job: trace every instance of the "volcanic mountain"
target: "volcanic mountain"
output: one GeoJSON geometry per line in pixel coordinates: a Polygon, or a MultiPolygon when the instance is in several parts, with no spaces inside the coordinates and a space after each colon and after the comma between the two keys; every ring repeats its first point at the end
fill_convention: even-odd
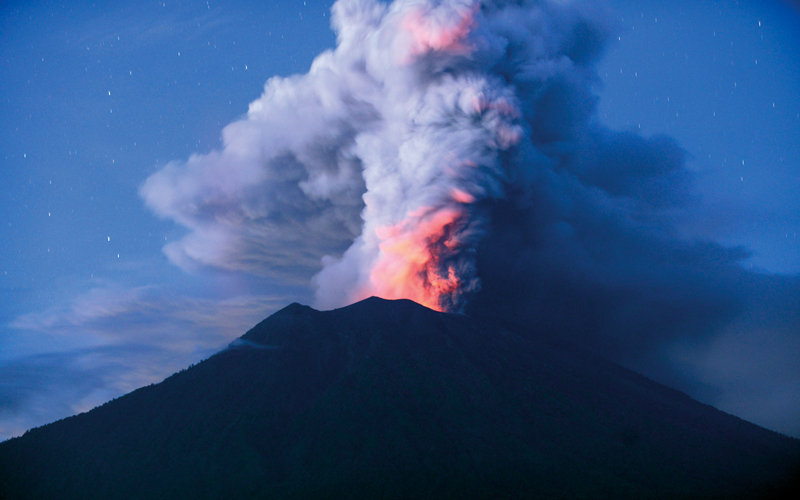
{"type": "Polygon", "coordinates": [[[139,498],[431,498],[780,498],[791,493],[800,461],[800,442],[733,417],[563,341],[533,333],[523,326],[487,324],[464,315],[438,313],[410,301],[372,298],[344,308],[323,313],[295,303],[269,317],[221,352],[152,386],[144,387],[83,414],[40,427],[0,444],[0,498],[139,498]]]}

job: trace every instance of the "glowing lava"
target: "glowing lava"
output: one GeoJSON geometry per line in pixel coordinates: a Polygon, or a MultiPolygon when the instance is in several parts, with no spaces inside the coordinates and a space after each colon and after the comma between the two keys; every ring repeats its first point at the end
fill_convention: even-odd
{"type": "Polygon", "coordinates": [[[377,229],[376,234],[381,241],[379,245],[380,257],[370,273],[370,283],[361,295],[374,295],[389,299],[407,298],[430,308],[441,311],[451,309],[459,302],[459,297],[465,290],[466,284],[459,274],[457,255],[462,245],[460,238],[467,216],[466,209],[447,207],[434,210],[428,206],[407,214],[406,218],[399,224],[377,229]]]}

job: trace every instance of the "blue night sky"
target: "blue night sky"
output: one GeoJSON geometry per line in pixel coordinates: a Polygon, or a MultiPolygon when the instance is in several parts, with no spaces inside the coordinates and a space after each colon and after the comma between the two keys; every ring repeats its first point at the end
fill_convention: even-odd
{"type": "MultiPolygon", "coordinates": [[[[177,266],[162,249],[188,235],[186,227],[148,207],[141,190],[146,180],[169,164],[220,149],[222,128],[244,117],[270,77],[307,73],[314,58],[337,43],[330,26],[332,1],[164,1],[134,2],[3,2],[0,6],[0,288],[0,439],[19,435],[27,429],[83,411],[166,376],[217,351],[269,314],[293,301],[314,303],[313,274],[299,263],[259,272],[242,269],[177,266]]],[[[658,354],[680,377],[630,361],[630,352],[617,360],[721,409],[771,429],[800,437],[800,342],[795,305],[800,256],[800,9],[790,1],[610,1],[614,31],[596,68],[597,119],[611,130],[672,137],[684,151],[692,181],[689,199],[672,216],[675,238],[704,240],[749,251],[737,263],[749,272],[787,280],[788,299],[749,311],[749,321],[733,319],[727,342],[709,336],[659,345],[658,354]]],[[[773,289],[763,296],[784,297],[773,289]]]]}

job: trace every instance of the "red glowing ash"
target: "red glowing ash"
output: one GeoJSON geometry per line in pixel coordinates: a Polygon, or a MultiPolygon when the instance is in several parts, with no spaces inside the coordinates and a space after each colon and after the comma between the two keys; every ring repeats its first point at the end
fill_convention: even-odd
{"type": "Polygon", "coordinates": [[[438,51],[448,51],[456,53],[467,53],[471,49],[463,43],[474,24],[475,9],[463,8],[458,14],[459,19],[455,20],[446,18],[443,19],[428,12],[424,12],[420,9],[413,10],[406,15],[403,24],[404,29],[412,36],[411,53],[416,55],[423,54],[429,50],[438,51]]]}
{"type": "MultiPolygon", "coordinates": [[[[365,296],[374,295],[389,299],[407,298],[433,309],[441,311],[454,307],[465,283],[459,272],[456,256],[463,243],[460,238],[467,216],[466,209],[449,207],[435,210],[425,207],[407,214],[406,219],[396,225],[380,228],[375,233],[381,241],[379,258],[370,275],[370,283],[361,295],[365,296]]],[[[468,195],[462,192],[465,200],[468,195]]]]}

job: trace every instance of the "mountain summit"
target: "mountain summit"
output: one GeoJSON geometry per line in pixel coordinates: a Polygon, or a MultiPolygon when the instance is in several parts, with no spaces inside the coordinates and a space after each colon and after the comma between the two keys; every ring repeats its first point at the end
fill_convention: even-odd
{"type": "Polygon", "coordinates": [[[788,492],[800,461],[800,442],[726,414],[559,339],[535,336],[522,327],[484,323],[467,316],[434,312],[411,301],[371,298],[347,307],[323,313],[295,303],[269,317],[216,355],[157,384],[145,387],[90,411],[33,430],[0,444],[0,498],[188,498],[671,498],[777,498],[788,492]]]}

